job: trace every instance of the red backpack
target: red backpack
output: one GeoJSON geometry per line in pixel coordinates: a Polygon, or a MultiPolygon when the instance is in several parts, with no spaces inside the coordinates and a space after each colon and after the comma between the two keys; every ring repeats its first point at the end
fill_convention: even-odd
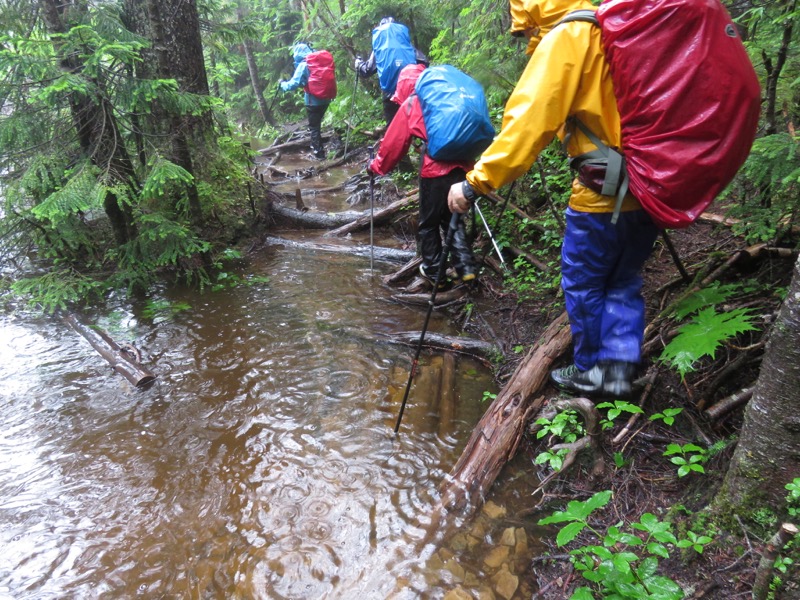
{"type": "Polygon", "coordinates": [[[309,93],[319,98],[326,100],[333,100],[337,94],[337,89],[335,75],[335,67],[334,60],[330,52],[323,50],[310,53],[306,56],[305,60],[309,68],[309,77],[304,90],[309,93]]]}
{"type": "MultiPolygon", "coordinates": [[[[761,100],[759,81],[734,24],[719,0],[605,0],[596,11],[576,11],[562,21],[584,20],[599,24],[621,119],[622,137],[620,185],[610,185],[616,191],[618,208],[627,188],[636,197],[658,225],[665,228],[685,227],[692,223],[730,182],[746,159],[756,134],[761,100]]],[[[606,153],[609,164],[619,161],[620,155],[590,135],[600,154],[606,153]]],[[[586,127],[578,121],[577,126],[586,133],[586,127]]]]}

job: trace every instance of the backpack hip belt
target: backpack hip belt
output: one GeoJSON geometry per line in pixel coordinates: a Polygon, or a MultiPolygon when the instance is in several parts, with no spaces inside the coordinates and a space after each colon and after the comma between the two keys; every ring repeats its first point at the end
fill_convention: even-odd
{"type": "Polygon", "coordinates": [[[570,158],[569,163],[570,168],[576,171],[579,182],[586,187],[604,196],[616,197],[611,223],[616,225],[623,201],[628,192],[629,180],[624,156],[620,152],[604,143],[583,123],[573,115],[567,119],[567,134],[562,145],[565,150],[570,138],[576,127],[582,131],[598,149],[570,158]]]}

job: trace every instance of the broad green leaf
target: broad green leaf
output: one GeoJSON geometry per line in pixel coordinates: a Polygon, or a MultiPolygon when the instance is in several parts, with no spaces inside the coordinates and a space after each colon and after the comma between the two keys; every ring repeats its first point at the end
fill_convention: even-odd
{"type": "Polygon", "coordinates": [[[573,540],[586,526],[586,524],[582,522],[572,522],[561,529],[557,535],[556,542],[558,546],[563,546],[573,540]]]}
{"type": "Polygon", "coordinates": [[[695,293],[684,299],[674,308],[674,314],[676,319],[681,320],[687,316],[703,308],[720,304],[737,291],[738,285],[735,284],[722,286],[715,282],[714,284],[695,293]]]}
{"type": "Polygon", "coordinates": [[[714,357],[717,350],[723,342],[743,332],[757,329],[751,323],[751,317],[748,309],[737,309],[729,312],[721,313],[716,312],[714,308],[707,308],[702,310],[693,318],[691,322],[681,327],[677,336],[664,348],[659,359],[677,370],[682,379],[689,372],[693,370],[693,366],[696,361],[705,356],[714,357]]]}
{"type": "Polygon", "coordinates": [[[581,587],[576,589],[570,598],[570,600],[595,600],[593,595],[588,587],[581,587]]]}

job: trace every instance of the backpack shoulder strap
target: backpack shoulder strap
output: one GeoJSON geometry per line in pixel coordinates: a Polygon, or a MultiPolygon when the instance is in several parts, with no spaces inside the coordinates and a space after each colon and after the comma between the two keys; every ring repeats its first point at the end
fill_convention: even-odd
{"type": "Polygon", "coordinates": [[[556,26],[560,25],[564,23],[577,21],[588,22],[599,26],[599,22],[597,18],[595,10],[585,9],[572,11],[563,18],[556,26]]]}

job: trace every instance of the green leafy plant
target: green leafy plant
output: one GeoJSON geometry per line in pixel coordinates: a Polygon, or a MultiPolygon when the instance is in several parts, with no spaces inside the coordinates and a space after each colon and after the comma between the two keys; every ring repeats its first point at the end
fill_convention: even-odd
{"type": "Polygon", "coordinates": [[[658,557],[669,558],[668,544],[677,545],[678,541],[671,531],[671,524],[659,521],[653,514],[643,514],[639,522],[631,524],[629,532],[623,529],[620,524],[610,527],[604,534],[594,530],[588,520],[594,511],[607,505],[611,498],[611,491],[601,491],[584,502],[571,501],[565,511],[559,511],[539,521],[541,525],[557,523],[567,523],[557,534],[556,542],[559,547],[574,541],[583,531],[589,531],[599,543],[585,545],[571,551],[571,559],[576,569],[591,585],[578,588],[571,596],[572,600],[595,599],[594,592],[598,592],[602,598],[656,598],[666,600],[678,600],[684,597],[684,592],[677,583],[666,577],[657,574],[659,564],[658,557]],[[631,531],[642,531],[645,535],[644,539],[631,531]]]}
{"type": "Polygon", "coordinates": [[[693,548],[697,553],[702,554],[705,546],[712,542],[713,538],[704,534],[698,534],[691,530],[687,532],[687,538],[681,540],[677,542],[677,548],[693,548]]]}
{"type": "Polygon", "coordinates": [[[481,400],[481,402],[490,402],[494,400],[497,396],[497,394],[488,391],[484,391],[481,400]]]}
{"type": "Polygon", "coordinates": [[[612,403],[608,402],[604,402],[597,405],[597,409],[608,408],[606,418],[601,421],[601,428],[604,430],[613,427],[615,419],[619,417],[624,412],[633,414],[636,413],[643,413],[643,410],[638,406],[629,402],[621,400],[617,400],[612,403]]]}
{"type": "Polygon", "coordinates": [[[678,335],[664,348],[659,359],[671,367],[676,369],[683,380],[688,372],[693,371],[696,361],[705,356],[714,358],[717,350],[723,342],[734,337],[740,333],[757,329],[752,324],[752,317],[748,309],[736,309],[729,312],[718,313],[713,307],[701,309],[690,322],[680,327],[678,335]]]}
{"type": "MultiPolygon", "coordinates": [[[[584,428],[578,417],[577,412],[572,410],[568,410],[557,413],[552,420],[544,417],[538,419],[534,422],[541,427],[536,434],[537,440],[549,435],[571,444],[584,434],[584,428]]],[[[563,458],[568,452],[567,448],[554,451],[549,449],[536,456],[534,464],[547,464],[554,470],[559,470],[563,463],[563,458]]]]}
{"type": "Polygon", "coordinates": [[[667,408],[662,412],[656,413],[650,416],[649,419],[651,421],[655,421],[659,420],[663,421],[667,425],[671,425],[675,422],[675,417],[683,411],[683,408],[667,408]]]}
{"type": "Polygon", "coordinates": [[[678,477],[683,477],[692,472],[705,473],[704,467],[702,465],[707,459],[707,451],[704,449],[694,444],[689,443],[683,445],[673,444],[669,444],[666,451],[662,454],[665,456],[671,456],[670,461],[674,464],[679,466],[678,473],[678,477]]]}
{"type": "Polygon", "coordinates": [[[788,515],[794,518],[800,516],[800,476],[791,482],[785,485],[785,489],[790,493],[786,496],[788,515]]]}

